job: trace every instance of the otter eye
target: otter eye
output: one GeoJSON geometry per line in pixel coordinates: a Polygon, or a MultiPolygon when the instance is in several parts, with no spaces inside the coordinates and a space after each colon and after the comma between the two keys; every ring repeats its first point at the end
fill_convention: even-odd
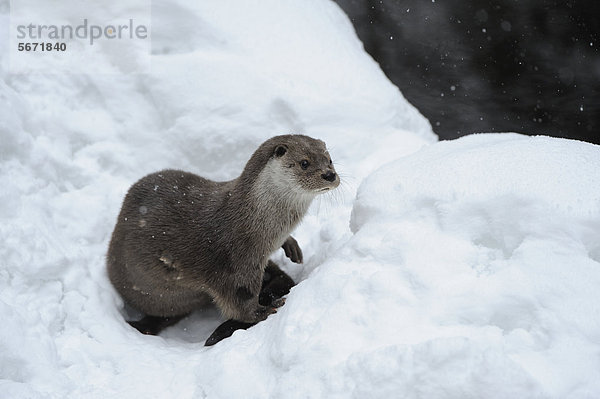
{"type": "Polygon", "coordinates": [[[310,164],[309,165],[309,161],[305,160],[302,160],[300,163],[301,168],[304,170],[306,170],[310,164]]]}
{"type": "Polygon", "coordinates": [[[332,161],[333,160],[329,159],[329,164],[332,165],[332,161]]]}

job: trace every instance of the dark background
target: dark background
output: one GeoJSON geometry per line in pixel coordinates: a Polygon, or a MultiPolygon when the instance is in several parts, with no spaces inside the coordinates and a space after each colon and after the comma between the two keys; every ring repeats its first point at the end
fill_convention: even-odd
{"type": "Polygon", "coordinates": [[[574,1],[510,0],[499,1],[435,0],[335,0],[349,16],[368,53],[375,59],[392,82],[399,87],[405,97],[429,119],[434,130],[442,140],[477,132],[518,132],[533,135],[541,134],[583,140],[600,144],[600,42],[600,0],[574,1]]]}

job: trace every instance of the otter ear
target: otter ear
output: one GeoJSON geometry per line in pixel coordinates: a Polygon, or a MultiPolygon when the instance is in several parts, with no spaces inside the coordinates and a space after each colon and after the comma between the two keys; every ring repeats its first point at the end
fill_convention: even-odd
{"type": "Polygon", "coordinates": [[[280,157],[284,155],[287,151],[287,146],[283,145],[280,145],[275,148],[274,154],[276,157],[280,157]]]}

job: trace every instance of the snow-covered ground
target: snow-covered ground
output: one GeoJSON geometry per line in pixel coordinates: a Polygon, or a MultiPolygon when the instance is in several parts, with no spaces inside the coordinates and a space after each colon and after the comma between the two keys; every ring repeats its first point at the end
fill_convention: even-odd
{"type": "MultiPolygon", "coordinates": [[[[600,398],[600,147],[574,141],[510,134],[469,136],[453,142],[437,143],[427,121],[406,101],[363,50],[346,16],[330,1],[192,2],[173,0],[153,4],[151,73],[122,74],[108,56],[97,62],[75,64],[76,72],[9,74],[7,2],[1,3],[0,171],[0,398],[391,398],[600,398]],[[140,335],[123,321],[122,302],[107,280],[103,259],[121,202],[129,185],[145,174],[167,167],[184,169],[218,180],[235,178],[258,143],[271,136],[291,132],[305,133],[326,140],[344,184],[334,194],[318,199],[295,234],[306,256],[303,266],[289,263],[281,251],[272,256],[299,282],[278,314],[207,349],[202,343],[221,320],[215,310],[200,311],[157,337],[140,335]]],[[[63,10],[48,5],[39,15],[59,19],[63,10]]]]}

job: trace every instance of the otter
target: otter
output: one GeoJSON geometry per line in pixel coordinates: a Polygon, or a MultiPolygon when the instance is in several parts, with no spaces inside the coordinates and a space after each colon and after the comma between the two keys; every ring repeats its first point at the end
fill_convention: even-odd
{"type": "Polygon", "coordinates": [[[295,283],[268,257],[281,246],[289,258],[296,263],[302,262],[302,252],[291,232],[301,220],[315,197],[337,187],[340,181],[324,142],[304,135],[282,135],[267,139],[253,154],[239,177],[228,182],[215,182],[191,173],[177,170],[165,170],[145,176],[134,184],[126,194],[108,249],[107,266],[110,281],[126,303],[145,315],[141,320],[128,322],[144,334],[156,334],[198,309],[213,303],[228,320],[213,333],[206,344],[213,344],[230,335],[235,329],[248,327],[265,319],[284,304],[284,296],[295,283]]]}

